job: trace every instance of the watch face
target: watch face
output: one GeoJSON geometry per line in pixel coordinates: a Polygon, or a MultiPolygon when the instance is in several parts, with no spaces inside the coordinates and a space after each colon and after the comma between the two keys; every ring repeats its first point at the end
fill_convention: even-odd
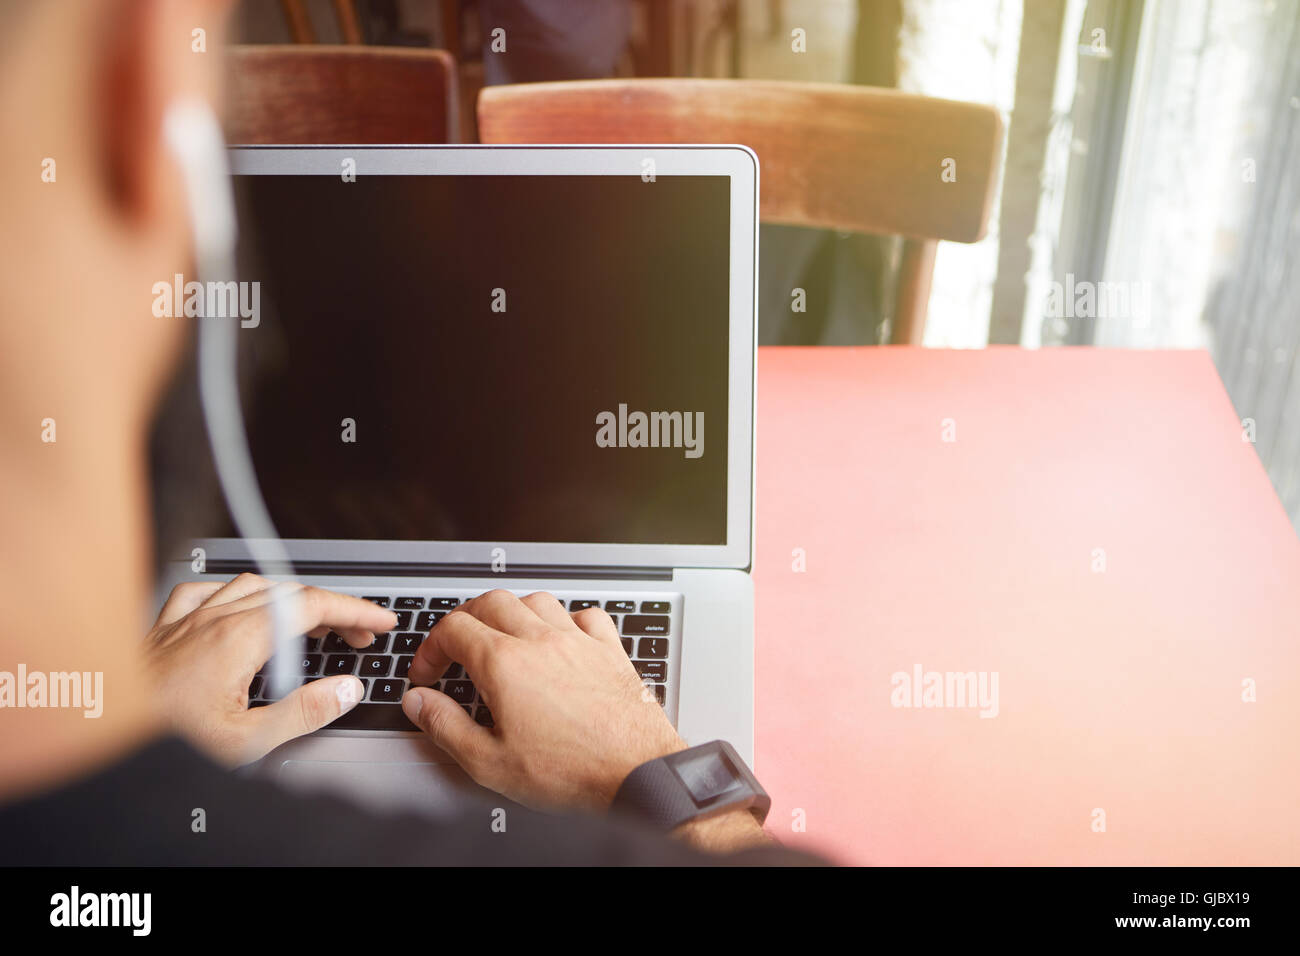
{"type": "Polygon", "coordinates": [[[708,750],[701,752],[688,752],[673,763],[673,768],[684,784],[697,805],[704,806],[742,788],[742,782],[735,768],[724,754],[716,750],[708,750]]]}

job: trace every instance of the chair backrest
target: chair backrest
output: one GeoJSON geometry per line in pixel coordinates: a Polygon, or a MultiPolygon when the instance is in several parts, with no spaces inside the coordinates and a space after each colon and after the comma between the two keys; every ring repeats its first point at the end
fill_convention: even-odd
{"type": "Polygon", "coordinates": [[[306,45],[254,45],[231,47],[228,52],[228,80],[227,141],[244,144],[398,144],[445,143],[456,141],[456,77],[454,61],[445,51],[420,49],[306,45]]]}
{"type": "Polygon", "coordinates": [[[488,87],[479,94],[477,116],[482,143],[740,143],[754,149],[761,167],[760,214],[762,221],[905,237],[891,332],[893,342],[921,341],[937,240],[972,242],[984,237],[992,210],[1000,160],[1003,125],[996,108],[868,87],[755,80],[641,79],[543,83],[488,87]]]}

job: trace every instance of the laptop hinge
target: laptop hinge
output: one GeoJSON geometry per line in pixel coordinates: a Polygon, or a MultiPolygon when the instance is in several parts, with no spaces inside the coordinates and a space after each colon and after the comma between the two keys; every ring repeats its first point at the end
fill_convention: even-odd
{"type": "MultiPolygon", "coordinates": [[[[447,577],[524,579],[547,578],[571,579],[590,578],[621,580],[672,580],[672,568],[623,566],[534,565],[509,565],[506,571],[494,571],[490,563],[474,564],[415,563],[409,562],[351,562],[302,560],[293,562],[294,573],[298,575],[391,577],[447,577]]],[[[246,572],[257,572],[251,561],[235,559],[208,559],[206,566],[207,573],[232,575],[246,572]]]]}

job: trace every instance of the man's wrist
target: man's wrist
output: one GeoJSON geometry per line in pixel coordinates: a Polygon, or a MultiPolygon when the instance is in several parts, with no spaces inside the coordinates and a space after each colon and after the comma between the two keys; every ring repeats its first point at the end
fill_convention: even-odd
{"type": "Polygon", "coordinates": [[[698,849],[709,852],[725,853],[775,843],[762,828],[753,812],[743,807],[736,807],[714,816],[689,821],[672,830],[672,836],[698,849]]]}
{"type": "Polygon", "coordinates": [[[612,804],[617,793],[629,775],[640,766],[653,760],[688,749],[688,745],[669,724],[664,732],[656,734],[653,739],[635,748],[635,752],[628,755],[626,759],[621,761],[600,787],[603,805],[608,806],[612,804]]]}
{"type": "Polygon", "coordinates": [[[612,806],[616,811],[639,819],[667,832],[695,820],[723,816],[738,808],[750,813],[760,829],[771,803],[770,798],[734,748],[726,741],[717,740],[692,747],[686,747],[649,760],[633,769],[616,792],[612,806]]]}

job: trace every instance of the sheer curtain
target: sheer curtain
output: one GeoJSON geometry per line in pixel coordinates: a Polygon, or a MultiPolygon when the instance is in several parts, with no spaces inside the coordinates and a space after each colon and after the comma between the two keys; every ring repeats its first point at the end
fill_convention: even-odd
{"type": "Polygon", "coordinates": [[[1254,179],[1237,228],[1228,234],[1232,245],[1231,268],[1217,279],[1210,293],[1206,316],[1213,333],[1215,361],[1241,418],[1253,420],[1256,447],[1291,518],[1300,528],[1300,371],[1297,367],[1297,349],[1300,344],[1300,0],[1275,0],[1267,16],[1268,26],[1256,48],[1258,79],[1254,94],[1243,105],[1249,136],[1239,172],[1254,179]]]}

